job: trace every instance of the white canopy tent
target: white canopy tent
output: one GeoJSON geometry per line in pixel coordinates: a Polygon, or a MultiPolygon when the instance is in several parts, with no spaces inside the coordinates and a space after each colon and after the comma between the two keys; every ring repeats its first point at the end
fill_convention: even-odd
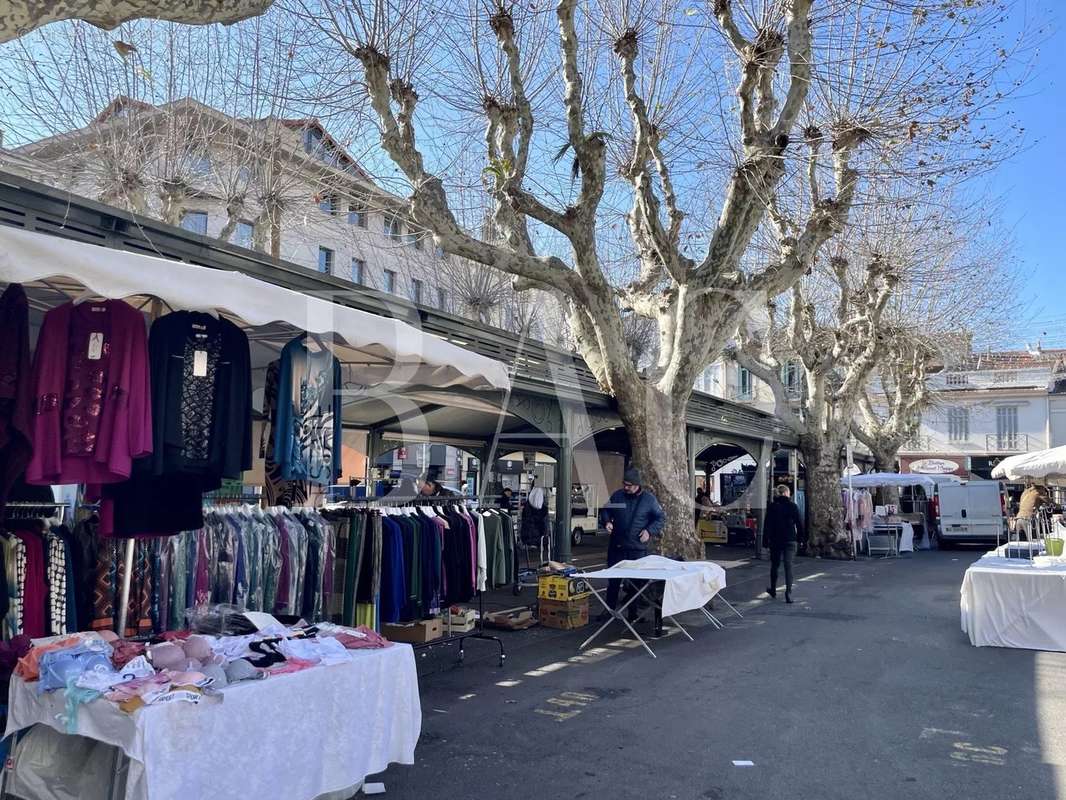
{"type": "MultiPolygon", "coordinates": [[[[141,309],[157,299],[173,310],[192,310],[224,315],[245,329],[253,349],[253,366],[258,354],[273,357],[287,341],[305,332],[313,336],[329,335],[323,345],[331,350],[345,369],[346,384],[356,383],[380,393],[397,392],[405,388],[510,390],[510,379],[505,364],[461,348],[402,322],[294,291],[237,272],[194,265],[178,261],[0,226],[0,284],[23,283],[33,306],[39,310],[85,295],[124,300],[141,309]]],[[[124,630],[135,542],[127,541],[118,628],[124,630]]]]}
{"type": "Polygon", "coordinates": [[[158,257],[108,248],[0,226],[0,282],[44,286],[70,298],[85,291],[111,299],[124,299],[136,305],[157,298],[173,310],[195,310],[222,313],[244,328],[257,328],[249,337],[253,342],[272,338],[281,344],[303,331],[316,335],[334,334],[329,345],[352,379],[368,386],[491,389],[506,390],[511,385],[505,364],[469,351],[399,321],[301,293],[235,272],[198,266],[158,257]]]}
{"type": "Polygon", "coordinates": [[[1009,457],[996,466],[992,473],[993,478],[1015,481],[1029,479],[1054,485],[1066,485],[1066,445],[1055,448],[1009,457]]]}
{"type": "Polygon", "coordinates": [[[842,483],[853,488],[873,489],[878,488],[900,488],[914,486],[920,486],[930,489],[935,488],[938,484],[947,482],[960,483],[960,479],[954,476],[944,475],[927,475],[916,473],[897,473],[875,472],[842,477],[842,483]]]}

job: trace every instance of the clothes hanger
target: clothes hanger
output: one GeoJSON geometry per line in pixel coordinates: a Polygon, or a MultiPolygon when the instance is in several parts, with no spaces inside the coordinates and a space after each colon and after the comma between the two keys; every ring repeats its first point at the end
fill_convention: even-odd
{"type": "Polygon", "coordinates": [[[85,302],[95,298],[101,301],[106,301],[107,299],[90,288],[87,288],[79,294],[72,301],[75,306],[83,304],[85,302]]]}

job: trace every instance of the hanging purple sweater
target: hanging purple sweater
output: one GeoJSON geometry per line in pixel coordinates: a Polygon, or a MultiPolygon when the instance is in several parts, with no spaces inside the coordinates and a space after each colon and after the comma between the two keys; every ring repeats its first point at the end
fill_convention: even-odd
{"type": "Polygon", "coordinates": [[[120,300],[109,300],[98,303],[64,304],[46,313],[37,344],[33,367],[35,414],[33,422],[34,455],[27,469],[27,484],[116,483],[130,477],[133,459],[152,453],[152,423],[146,328],[143,314],[120,300]]]}

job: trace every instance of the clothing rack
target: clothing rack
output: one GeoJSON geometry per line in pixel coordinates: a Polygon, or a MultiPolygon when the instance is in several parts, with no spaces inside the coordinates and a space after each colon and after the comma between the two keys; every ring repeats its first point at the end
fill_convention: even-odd
{"type": "MultiPolygon", "coordinates": [[[[495,642],[500,649],[499,665],[503,668],[506,658],[505,648],[501,638],[484,632],[484,591],[476,589],[478,597],[478,617],[474,629],[465,633],[452,634],[429,642],[412,644],[412,648],[417,651],[427,651],[435,647],[458,644],[458,662],[463,663],[465,656],[465,640],[470,639],[495,642]]],[[[355,498],[341,503],[327,504],[326,508],[354,508],[439,506],[448,505],[466,505],[467,496],[436,495],[404,499],[384,497],[355,498]]]]}
{"type": "Polygon", "coordinates": [[[55,502],[12,501],[6,504],[4,508],[4,519],[24,519],[40,517],[45,517],[49,519],[58,519],[59,524],[64,524],[68,507],[66,503],[55,502]],[[52,512],[44,514],[45,510],[52,512]]]}

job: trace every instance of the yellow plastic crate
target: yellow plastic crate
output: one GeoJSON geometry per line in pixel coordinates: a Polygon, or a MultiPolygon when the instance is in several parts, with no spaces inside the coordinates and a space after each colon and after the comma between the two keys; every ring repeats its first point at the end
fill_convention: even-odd
{"type": "Polygon", "coordinates": [[[565,602],[586,598],[592,595],[587,583],[584,579],[553,575],[541,575],[538,581],[538,599],[565,602]]]}

